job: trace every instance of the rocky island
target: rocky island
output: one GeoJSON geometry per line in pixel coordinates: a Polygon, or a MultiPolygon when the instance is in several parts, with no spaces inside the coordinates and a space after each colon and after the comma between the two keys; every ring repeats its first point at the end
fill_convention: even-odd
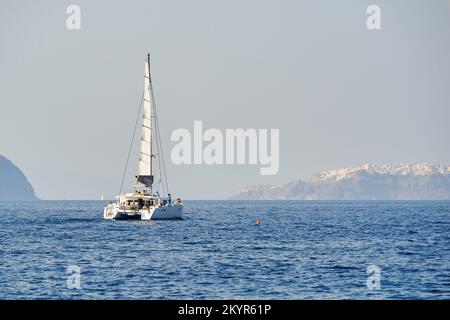
{"type": "Polygon", "coordinates": [[[248,186],[243,188],[229,199],[238,200],[359,200],[450,200],[450,166],[440,165],[432,165],[423,163],[411,165],[404,164],[396,165],[384,165],[366,164],[354,167],[325,171],[312,176],[306,181],[299,180],[284,184],[272,185],[248,186]]]}
{"type": "Polygon", "coordinates": [[[36,196],[33,188],[21,170],[5,157],[0,155],[0,201],[35,201],[39,200],[36,196]]]}

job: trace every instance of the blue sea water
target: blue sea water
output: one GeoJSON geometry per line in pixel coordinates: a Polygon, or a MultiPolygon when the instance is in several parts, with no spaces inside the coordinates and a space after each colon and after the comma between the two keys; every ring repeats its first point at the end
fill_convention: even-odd
{"type": "Polygon", "coordinates": [[[44,201],[33,203],[0,203],[0,299],[221,299],[225,298],[274,299],[450,299],[450,201],[419,202],[387,202],[241,201],[187,201],[185,205],[186,218],[182,221],[104,221],[102,217],[103,201],[44,201]],[[366,284],[368,277],[367,268],[373,264],[380,269],[380,287],[369,289],[366,284]],[[68,289],[67,279],[74,279],[69,266],[80,267],[80,289],[68,289]]]}

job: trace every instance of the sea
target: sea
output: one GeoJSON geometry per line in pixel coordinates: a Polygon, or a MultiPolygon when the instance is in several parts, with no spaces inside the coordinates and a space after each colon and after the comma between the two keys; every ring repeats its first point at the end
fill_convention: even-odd
{"type": "Polygon", "coordinates": [[[180,221],[104,221],[103,214],[104,201],[42,201],[38,202],[0,202],[0,299],[450,299],[450,201],[445,201],[207,201],[185,201],[185,219],[180,221]]]}

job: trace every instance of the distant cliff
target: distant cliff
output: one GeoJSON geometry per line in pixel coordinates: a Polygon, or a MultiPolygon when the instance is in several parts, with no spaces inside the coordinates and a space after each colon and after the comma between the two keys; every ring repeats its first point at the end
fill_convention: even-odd
{"type": "Polygon", "coordinates": [[[34,201],[39,200],[36,196],[34,192],[33,188],[24,175],[21,170],[10,161],[6,158],[0,155],[0,201],[34,201]]]}
{"type": "Polygon", "coordinates": [[[311,177],[306,181],[300,180],[285,184],[277,185],[247,186],[231,197],[231,199],[266,200],[282,199],[303,200],[450,200],[450,166],[422,164],[408,165],[376,165],[366,164],[359,166],[322,172],[311,177]]]}

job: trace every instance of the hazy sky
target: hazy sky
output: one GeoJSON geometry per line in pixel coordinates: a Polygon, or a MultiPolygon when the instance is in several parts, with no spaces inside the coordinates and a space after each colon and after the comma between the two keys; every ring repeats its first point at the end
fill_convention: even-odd
{"type": "MultiPolygon", "coordinates": [[[[307,177],[322,170],[367,163],[450,163],[450,2],[446,0],[267,1],[195,1],[31,1],[1,0],[0,8],[0,154],[5,155],[24,171],[40,197],[46,199],[98,199],[103,192],[108,199],[118,192],[143,84],[143,61],[146,50],[152,49],[152,74],[171,190],[174,195],[192,199],[217,199],[226,197],[246,184],[277,184],[307,177]],[[280,128],[280,171],[276,176],[259,176],[259,166],[174,166],[168,156],[175,143],[170,141],[170,133],[177,128],[193,129],[193,120],[202,120],[205,128],[280,128]],[[369,31],[366,27],[366,7],[374,3],[381,7],[382,31],[369,31]],[[66,9],[72,3],[81,7],[81,30],[68,30],[66,9]]],[[[128,178],[136,174],[136,153],[131,160],[128,178]]]]}

